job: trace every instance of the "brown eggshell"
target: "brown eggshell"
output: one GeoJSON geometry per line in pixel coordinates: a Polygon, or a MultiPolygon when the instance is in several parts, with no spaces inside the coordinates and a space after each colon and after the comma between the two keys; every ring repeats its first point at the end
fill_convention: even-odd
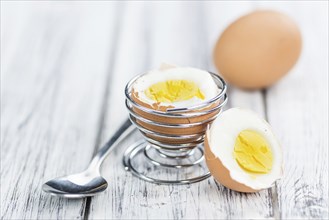
{"type": "Polygon", "coordinates": [[[214,155],[210,149],[208,138],[208,131],[206,134],[204,145],[206,163],[210,172],[216,181],[228,188],[236,191],[250,193],[256,192],[261,190],[256,190],[243,184],[236,181],[232,178],[228,169],[224,166],[219,158],[214,155]]]}
{"type": "Polygon", "coordinates": [[[139,120],[137,120],[137,123],[146,128],[152,131],[153,131],[164,134],[182,135],[186,135],[199,133],[207,131],[206,130],[206,125],[199,125],[189,128],[182,128],[162,127],[148,124],[143,122],[139,120]]]}
{"type": "Polygon", "coordinates": [[[163,143],[178,144],[176,145],[181,144],[183,144],[190,143],[196,140],[196,138],[192,138],[180,139],[168,138],[170,137],[166,138],[159,137],[149,134],[145,134],[146,136],[150,138],[158,141],[163,143]]]}
{"type": "MultiPolygon", "coordinates": [[[[147,119],[159,122],[174,124],[186,124],[200,122],[208,119],[217,114],[220,110],[204,115],[196,117],[178,118],[172,118],[163,116],[153,115],[145,112],[136,108],[133,108],[134,112],[135,112],[147,119]]],[[[152,105],[145,103],[140,100],[137,92],[133,91],[132,92],[132,100],[144,107],[154,110],[165,112],[166,112],[166,110],[170,108],[174,108],[174,106],[161,106],[160,103],[155,103],[152,105]]],[[[201,110],[209,110],[219,105],[220,104],[219,100],[211,105],[201,110]]]]}
{"type": "Polygon", "coordinates": [[[266,87],[271,85],[287,74],[297,61],[301,51],[302,44],[301,33],[295,21],[285,14],[273,11],[264,10],[262,11],[256,11],[242,17],[227,27],[218,40],[214,49],[214,61],[215,65],[225,80],[234,85],[244,89],[257,89],[266,87]]]}
{"type": "MultiPolygon", "coordinates": [[[[204,115],[196,117],[176,118],[172,118],[163,116],[159,116],[147,113],[138,109],[133,106],[133,111],[137,114],[149,120],[161,123],[174,124],[187,124],[201,122],[206,120],[212,117],[218,113],[220,109],[214,112],[204,115]]],[[[137,123],[143,127],[156,132],[164,134],[183,135],[195,134],[205,132],[207,124],[200,125],[194,126],[190,128],[175,128],[169,127],[167,128],[159,126],[153,125],[137,120],[137,123]]],[[[132,91],[132,99],[137,103],[144,107],[151,109],[165,112],[169,108],[173,108],[173,106],[164,107],[159,105],[159,103],[155,103],[154,105],[150,105],[141,101],[138,97],[138,93],[132,91]]],[[[218,106],[220,102],[217,102],[203,109],[204,110],[208,110],[218,106]]],[[[163,141],[163,139],[156,139],[163,141]]]]}

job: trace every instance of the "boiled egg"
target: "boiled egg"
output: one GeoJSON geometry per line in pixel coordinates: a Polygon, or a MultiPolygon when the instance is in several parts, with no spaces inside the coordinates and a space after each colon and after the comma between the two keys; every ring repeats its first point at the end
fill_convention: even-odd
{"type": "Polygon", "coordinates": [[[215,180],[230,189],[242,192],[253,192],[272,187],[276,180],[280,179],[282,175],[282,153],[280,145],[276,137],[275,137],[269,124],[255,113],[249,110],[237,108],[233,108],[223,112],[212,124],[206,133],[205,144],[205,155],[208,168],[215,180]]]}
{"type": "MultiPolygon", "coordinates": [[[[161,126],[143,121],[144,120],[137,120],[137,122],[140,126],[157,133],[173,135],[188,135],[201,133],[206,131],[207,124],[201,123],[183,128],[175,126],[178,124],[188,124],[202,122],[216,115],[221,110],[212,111],[211,113],[201,114],[192,117],[187,114],[181,117],[170,117],[165,114],[168,109],[192,107],[208,101],[218,95],[221,91],[216,84],[210,73],[200,69],[189,67],[180,67],[169,65],[163,65],[158,69],[152,70],[138,78],[133,85],[132,94],[132,99],[140,105],[149,109],[164,112],[163,115],[152,114],[135,107],[133,109],[135,113],[144,118],[152,121],[158,123],[172,124],[174,126],[161,126]]],[[[184,113],[190,113],[208,110],[214,108],[219,105],[219,100],[201,109],[192,110],[184,113]]],[[[162,141],[157,137],[147,134],[152,138],[162,141]]],[[[188,141],[184,139],[181,139],[181,144],[188,141]]],[[[173,141],[169,139],[165,141],[173,141]]]]}
{"type": "Polygon", "coordinates": [[[151,108],[158,110],[173,108],[190,107],[206,101],[214,97],[218,94],[219,90],[211,76],[207,71],[189,67],[174,67],[168,68],[161,68],[157,70],[152,70],[138,79],[135,83],[133,88],[135,95],[139,98],[137,99],[151,108]]]}
{"type": "Polygon", "coordinates": [[[220,74],[231,84],[244,89],[258,89],[267,87],[272,85],[280,79],[290,71],[297,61],[300,55],[302,46],[302,38],[300,30],[297,23],[292,18],[285,14],[276,11],[260,10],[248,14],[238,19],[226,28],[219,38],[214,49],[214,62],[220,74]]]}

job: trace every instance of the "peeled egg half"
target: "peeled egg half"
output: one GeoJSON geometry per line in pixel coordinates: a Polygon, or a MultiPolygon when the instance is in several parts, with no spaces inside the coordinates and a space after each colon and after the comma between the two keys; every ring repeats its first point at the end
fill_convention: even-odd
{"type": "MultiPolygon", "coordinates": [[[[168,66],[168,65],[164,68],[150,71],[137,79],[133,86],[132,99],[137,103],[144,107],[154,110],[165,112],[169,109],[191,107],[207,101],[215,97],[220,91],[210,74],[206,71],[189,67],[182,67],[168,66]]],[[[135,113],[138,114],[144,118],[157,122],[169,124],[187,124],[201,122],[208,119],[217,114],[219,110],[198,116],[177,118],[150,114],[137,108],[134,108],[135,113]]],[[[188,128],[166,127],[149,124],[139,120],[138,124],[150,130],[163,134],[184,135],[195,134],[205,132],[206,128],[205,124],[196,125],[188,128]]],[[[219,103],[219,101],[202,109],[195,110],[193,111],[198,111],[210,109],[216,107],[219,103]]],[[[182,143],[184,143],[188,140],[182,139],[182,143]]],[[[156,139],[158,137],[151,137],[156,139]]]]}
{"type": "Polygon", "coordinates": [[[246,109],[232,108],[222,113],[212,124],[206,133],[205,144],[205,155],[208,168],[214,178],[223,185],[233,190],[243,192],[253,192],[272,187],[275,181],[281,178],[282,174],[282,152],[278,141],[274,135],[269,124],[255,113],[246,109]]]}

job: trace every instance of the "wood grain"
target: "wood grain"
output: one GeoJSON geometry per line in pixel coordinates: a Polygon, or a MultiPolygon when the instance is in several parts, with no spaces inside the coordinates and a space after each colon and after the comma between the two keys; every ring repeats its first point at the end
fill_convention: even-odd
{"type": "MultiPolygon", "coordinates": [[[[213,60],[212,54],[214,45],[220,34],[228,25],[240,16],[255,8],[253,2],[245,2],[241,4],[236,2],[226,3],[228,2],[213,2],[205,5],[206,18],[208,40],[209,56],[208,60],[213,60]]],[[[253,194],[243,194],[228,190],[223,187],[224,194],[230,193],[232,198],[237,199],[239,201],[226,204],[225,210],[239,210],[232,213],[228,218],[232,218],[236,219],[243,218],[274,218],[276,210],[274,210],[275,202],[271,190],[266,190],[253,194]]],[[[266,110],[264,104],[265,97],[263,92],[259,91],[243,91],[229,84],[229,100],[227,108],[238,107],[250,109],[256,112],[265,118],[266,116],[266,110]]],[[[217,72],[213,65],[213,62],[209,62],[209,67],[211,71],[217,72]]]]}
{"type": "Polygon", "coordinates": [[[270,7],[290,14],[300,26],[303,38],[303,51],[298,63],[286,78],[282,80],[268,91],[267,100],[268,118],[280,140],[282,145],[284,158],[284,176],[278,184],[278,191],[279,203],[281,212],[279,217],[284,219],[291,218],[297,219],[302,218],[329,219],[328,204],[328,63],[328,2],[317,2],[289,3],[284,6],[271,2],[273,3],[261,4],[258,7],[270,7]]]}
{"type": "Polygon", "coordinates": [[[1,219],[198,219],[263,219],[328,218],[328,17],[328,2],[257,2],[253,1],[183,2],[92,2],[1,2],[1,209],[1,219]],[[142,181],[124,170],[121,162],[124,150],[142,136],[137,132],[126,139],[109,156],[102,166],[102,173],[109,182],[109,188],[104,193],[86,200],[68,200],[51,197],[41,192],[41,184],[50,178],[82,170],[95,152],[115,131],[127,116],[124,101],[124,86],[133,76],[158,66],[163,61],[185,66],[192,66],[216,72],[212,60],[212,48],[219,35],[229,23],[251,10],[268,8],[280,10],[292,16],[301,27],[304,43],[302,55],[298,63],[288,76],[270,89],[263,91],[246,92],[230,86],[228,108],[237,106],[251,109],[268,119],[282,144],[285,163],[285,176],[271,189],[252,194],[236,193],[216,183],[213,178],[192,185],[178,186],[156,185],[142,181]]]}
{"type": "Polygon", "coordinates": [[[1,120],[1,219],[70,219],[83,218],[85,209],[85,200],[71,200],[55,198],[41,192],[41,186],[44,181],[54,177],[82,170],[88,163],[94,150],[99,124],[100,107],[103,101],[104,85],[110,48],[113,14],[110,3],[101,7],[93,4],[85,3],[77,5],[73,2],[66,3],[36,2],[1,2],[1,77],[2,81],[1,120]]]}

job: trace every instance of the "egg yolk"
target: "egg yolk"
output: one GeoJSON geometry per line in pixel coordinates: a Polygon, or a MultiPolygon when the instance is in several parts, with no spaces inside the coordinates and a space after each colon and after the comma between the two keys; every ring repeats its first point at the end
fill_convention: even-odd
{"type": "Polygon", "coordinates": [[[272,168],[273,162],[273,155],[270,147],[266,140],[258,133],[254,131],[248,130],[244,130],[240,132],[236,140],[234,148],[234,153],[235,159],[239,165],[242,169],[248,172],[255,173],[266,174],[270,172],[272,168]]]}
{"type": "Polygon", "coordinates": [[[146,90],[145,91],[146,96],[151,99],[155,101],[160,102],[170,103],[188,100],[194,97],[204,100],[205,98],[204,94],[201,91],[198,87],[193,81],[183,80],[167,80],[169,81],[161,82],[152,85],[146,90]]]}

